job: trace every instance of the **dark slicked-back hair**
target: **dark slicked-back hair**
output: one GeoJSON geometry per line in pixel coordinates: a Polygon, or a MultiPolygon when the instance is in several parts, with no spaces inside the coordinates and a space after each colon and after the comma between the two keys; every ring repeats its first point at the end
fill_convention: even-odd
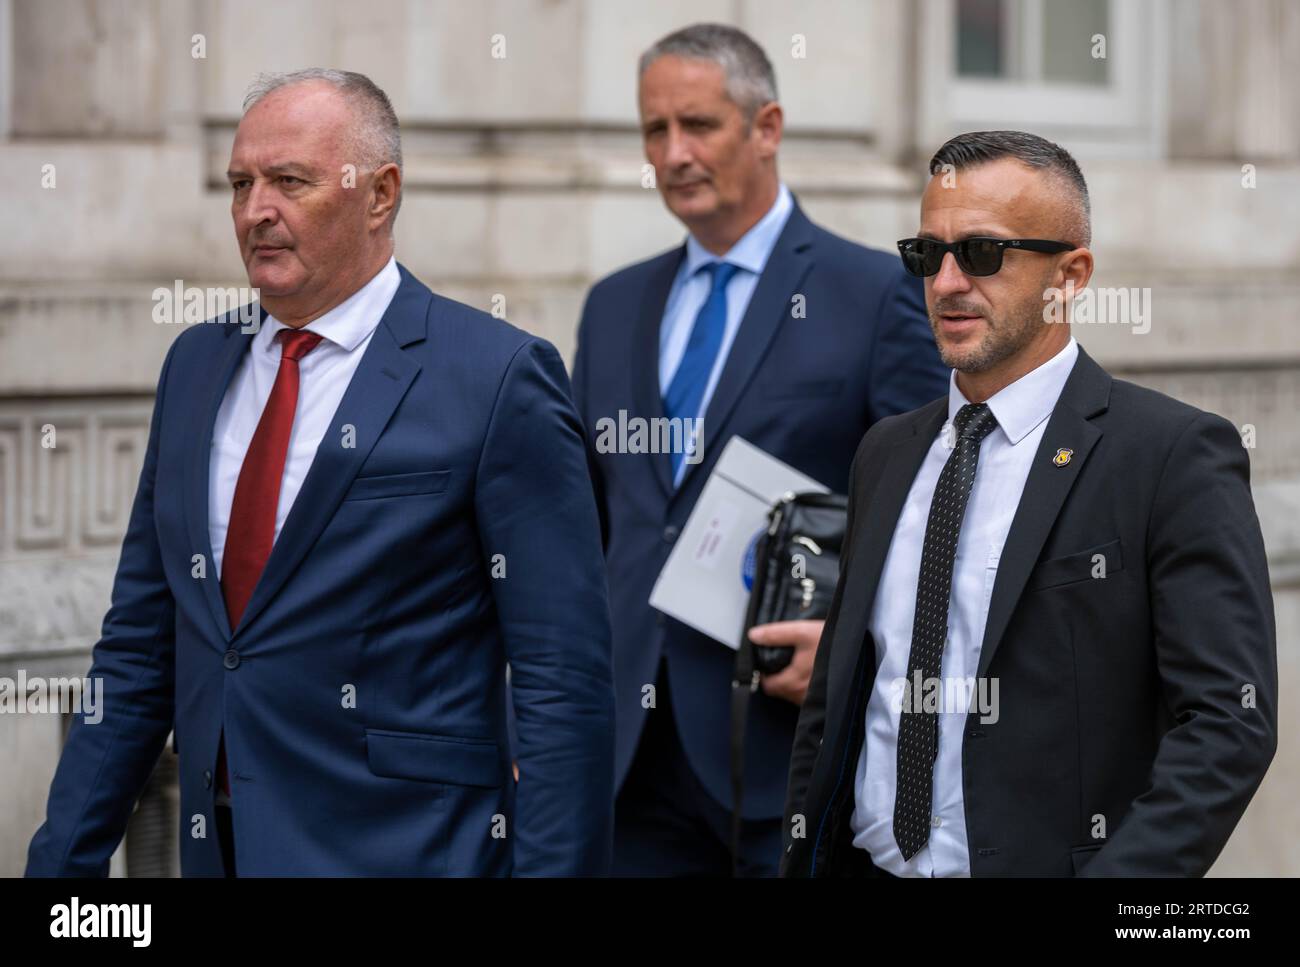
{"type": "Polygon", "coordinates": [[[1032,168],[1039,169],[1060,180],[1071,196],[1071,211],[1062,213],[1066,225],[1071,226],[1076,237],[1061,239],[1080,246],[1090,246],[1090,201],[1086,181],[1074,157],[1060,145],[1031,133],[1012,130],[997,130],[964,133],[953,137],[940,147],[930,161],[929,168],[931,174],[936,175],[950,165],[955,171],[1006,158],[1013,158],[1032,168]]]}

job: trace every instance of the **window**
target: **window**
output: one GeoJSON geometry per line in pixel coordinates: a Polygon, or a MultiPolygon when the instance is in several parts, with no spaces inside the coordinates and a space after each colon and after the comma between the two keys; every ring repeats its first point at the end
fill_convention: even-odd
{"type": "Polygon", "coordinates": [[[1098,56],[1098,38],[1108,38],[1109,0],[957,0],[956,49],[957,77],[1002,79],[1026,82],[1059,83],[1105,86],[1109,81],[1108,59],[1098,56]]]}
{"type": "Polygon", "coordinates": [[[920,135],[923,145],[934,146],[960,131],[1008,127],[1027,129],[1062,142],[1082,156],[1153,157],[1163,156],[1168,19],[1166,0],[934,0],[918,5],[920,48],[920,135]]]}

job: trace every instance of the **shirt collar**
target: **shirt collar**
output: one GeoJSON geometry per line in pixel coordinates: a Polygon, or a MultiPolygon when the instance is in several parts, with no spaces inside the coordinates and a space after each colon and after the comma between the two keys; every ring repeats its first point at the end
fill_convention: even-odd
{"type": "Polygon", "coordinates": [[[690,279],[703,265],[721,260],[738,266],[757,275],[761,274],[793,208],[793,199],[786,185],[781,182],[776,200],[766,214],[753,226],[721,258],[709,251],[692,235],[687,235],[685,277],[690,279]]]}
{"type": "MultiPolygon", "coordinates": [[[[390,257],[385,266],[368,282],[347,299],[303,328],[321,335],[325,339],[350,352],[363,342],[376,328],[400,284],[400,274],[394,257],[390,257]]],[[[268,314],[262,330],[268,333],[263,344],[269,351],[278,332],[288,326],[268,314]]]]}
{"type": "MultiPolygon", "coordinates": [[[[987,402],[1000,428],[1012,445],[1016,445],[1041,423],[1050,416],[1078,357],[1078,344],[1072,335],[1066,345],[1050,359],[993,395],[987,402]]],[[[969,402],[958,388],[955,369],[950,375],[949,406],[949,421],[953,420],[961,407],[969,402]]]]}

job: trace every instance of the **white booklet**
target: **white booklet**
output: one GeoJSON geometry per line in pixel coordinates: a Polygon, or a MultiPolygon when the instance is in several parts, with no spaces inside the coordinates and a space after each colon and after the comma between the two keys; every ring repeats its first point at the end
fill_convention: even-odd
{"type": "Polygon", "coordinates": [[[827,487],[802,474],[739,437],[729,439],[664,567],[648,599],[651,606],[734,649],[739,649],[754,570],[754,553],[758,538],[768,527],[768,510],[788,492],[829,492],[827,487]]]}

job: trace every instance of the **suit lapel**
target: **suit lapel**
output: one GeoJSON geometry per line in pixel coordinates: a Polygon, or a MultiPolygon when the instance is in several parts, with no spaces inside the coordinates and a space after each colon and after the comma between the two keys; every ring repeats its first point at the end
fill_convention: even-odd
{"type": "Polygon", "coordinates": [[[980,654],[978,677],[984,677],[1056,519],[1102,432],[1090,419],[1107,408],[1111,377],[1080,348],[1078,358],[1053,411],[1033,461],[999,561],[980,654]],[[1061,447],[1073,450],[1069,463],[1059,467],[1051,459],[1061,447]]]}
{"type": "MultiPolygon", "coordinates": [[[[228,388],[255,335],[232,322],[226,322],[225,338],[215,365],[205,371],[206,380],[200,385],[197,395],[200,405],[201,432],[192,438],[192,444],[185,461],[184,475],[186,522],[191,547],[197,549],[204,561],[205,575],[200,584],[217,629],[227,642],[232,636],[216,570],[209,532],[209,495],[211,450],[216,418],[228,388]]],[[[264,322],[267,313],[259,305],[260,321],[264,322]]]]}
{"type": "MultiPolygon", "coordinates": [[[[724,428],[739,399],[749,385],[782,322],[789,316],[792,296],[796,293],[813,263],[811,225],[796,202],[757,283],[727,357],[717,385],[705,413],[702,429],[704,448],[720,454],[724,428]]],[[[684,490],[686,481],[704,465],[712,466],[713,460],[703,460],[696,464],[687,464],[678,493],[684,490]]]]}
{"type": "MultiPolygon", "coordinates": [[[[673,282],[685,253],[685,245],[657,260],[646,283],[631,346],[632,358],[628,360],[626,372],[632,373],[634,413],[629,415],[644,417],[647,421],[664,417],[661,389],[659,384],[660,333],[663,315],[673,282]]],[[[654,475],[666,496],[673,494],[671,453],[646,453],[645,457],[652,465],[654,475]]],[[[616,420],[618,414],[605,414],[616,420]]]]}
{"type": "Polygon", "coordinates": [[[247,627],[274,597],[301,562],[333,516],[341,500],[421,368],[402,348],[425,337],[431,293],[399,265],[402,283],[376,329],[325,434],[242,617],[238,630],[247,627]],[[350,425],[355,446],[343,447],[344,428],[350,425]]]}
{"type": "MultiPolygon", "coordinates": [[[[855,507],[856,529],[851,585],[845,589],[840,608],[851,608],[848,622],[842,614],[837,624],[851,648],[835,648],[832,659],[837,665],[831,671],[831,680],[842,683],[834,698],[828,700],[828,716],[847,709],[834,709],[829,706],[847,704],[861,648],[867,647],[867,626],[887,555],[898,520],[917,473],[947,417],[948,399],[946,395],[916,411],[893,444],[875,451],[880,467],[880,480],[867,494],[855,493],[853,499],[860,502],[865,495],[866,505],[855,507]]],[[[874,674],[874,656],[869,656],[865,665],[874,674]]]]}

